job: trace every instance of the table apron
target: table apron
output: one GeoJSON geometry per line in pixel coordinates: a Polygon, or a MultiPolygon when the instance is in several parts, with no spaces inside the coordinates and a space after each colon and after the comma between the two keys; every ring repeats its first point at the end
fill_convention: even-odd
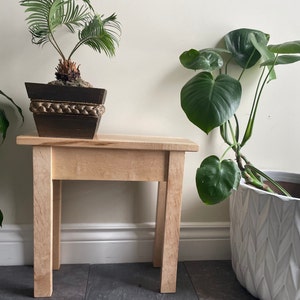
{"type": "Polygon", "coordinates": [[[169,155],[169,151],[136,150],[120,149],[104,149],[52,147],[52,179],[57,180],[98,180],[131,181],[166,181],[168,175],[169,155]]]}

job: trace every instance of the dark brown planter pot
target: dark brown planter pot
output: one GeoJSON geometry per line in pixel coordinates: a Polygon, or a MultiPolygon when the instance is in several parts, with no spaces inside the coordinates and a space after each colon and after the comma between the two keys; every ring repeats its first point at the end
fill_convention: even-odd
{"type": "Polygon", "coordinates": [[[32,111],[39,136],[50,137],[83,138],[92,139],[97,131],[101,117],[104,111],[104,104],[107,90],[96,88],[73,87],[67,86],[59,86],[47,84],[31,83],[25,83],[28,96],[31,100],[30,109],[32,111]]]}

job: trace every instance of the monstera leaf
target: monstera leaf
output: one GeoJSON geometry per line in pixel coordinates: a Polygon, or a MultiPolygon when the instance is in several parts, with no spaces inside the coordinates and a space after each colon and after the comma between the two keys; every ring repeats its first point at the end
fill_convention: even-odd
{"type": "Polygon", "coordinates": [[[296,41],[292,41],[279,44],[275,45],[270,45],[268,46],[269,50],[273,52],[273,53],[288,54],[299,54],[300,52],[300,41],[298,40],[296,41]]]}
{"type": "Polygon", "coordinates": [[[189,49],[191,50],[186,51],[181,54],[179,58],[181,63],[185,68],[195,70],[202,70],[210,72],[222,68],[223,64],[223,59],[220,53],[228,53],[230,52],[225,49],[206,49],[198,51],[194,49],[189,49]]]}
{"type": "Polygon", "coordinates": [[[294,63],[300,61],[300,41],[290,41],[292,42],[281,43],[283,44],[272,45],[268,45],[268,50],[273,53],[278,54],[285,54],[283,55],[279,55],[275,61],[275,57],[269,59],[264,61],[261,65],[264,66],[285,64],[289,64],[294,63]]]}
{"type": "Polygon", "coordinates": [[[203,160],[200,166],[197,170],[196,177],[196,184],[199,196],[204,203],[209,204],[215,204],[220,202],[226,199],[231,193],[233,189],[237,189],[241,178],[241,173],[238,167],[234,161],[230,160],[226,160],[220,161],[218,157],[214,156],[210,156],[203,160]]]}
{"type": "Polygon", "coordinates": [[[212,74],[208,72],[201,72],[195,76],[185,84],[181,91],[181,106],[190,121],[206,133],[208,133],[213,129],[221,125],[232,117],[239,106],[240,102],[242,89],[239,81],[225,74],[218,75],[215,79],[212,74]]]}
{"type": "Polygon", "coordinates": [[[243,68],[249,69],[256,64],[261,57],[261,54],[256,48],[253,44],[252,37],[254,34],[258,44],[267,45],[269,39],[269,35],[257,30],[242,28],[229,32],[224,38],[225,43],[227,48],[231,53],[236,63],[243,68]]]}

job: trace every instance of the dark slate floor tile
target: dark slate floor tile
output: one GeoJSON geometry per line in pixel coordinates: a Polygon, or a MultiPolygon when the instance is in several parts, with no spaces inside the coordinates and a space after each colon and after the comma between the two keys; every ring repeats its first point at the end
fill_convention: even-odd
{"type": "Polygon", "coordinates": [[[0,299],[3,300],[13,300],[11,299],[18,300],[29,299],[33,297],[33,270],[32,266],[0,266],[0,299]]]}
{"type": "Polygon", "coordinates": [[[198,299],[195,291],[192,285],[183,263],[179,263],[178,268],[177,291],[175,294],[159,294],[160,282],[160,268],[153,268],[151,263],[137,263],[133,264],[113,264],[91,265],[86,300],[99,300],[103,299],[110,300],[132,300],[155,299],[170,299],[175,300],[179,299],[190,300],[198,299]]]}
{"type": "Polygon", "coordinates": [[[78,264],[76,265],[62,265],[60,269],[61,270],[53,271],[53,294],[51,298],[57,300],[61,299],[80,300],[84,299],[86,291],[90,264],[78,264]]]}
{"type": "Polygon", "coordinates": [[[195,262],[185,262],[186,267],[200,300],[254,300],[257,299],[247,292],[239,283],[236,278],[231,266],[231,261],[197,261],[195,262]]]}
{"type": "MultiPolygon", "coordinates": [[[[69,300],[84,300],[86,289],[89,270],[89,265],[62,265],[60,270],[53,272],[53,296],[47,299],[58,300],[62,299],[69,300]]],[[[4,267],[0,267],[0,300],[18,300],[33,299],[33,266],[6,266],[4,267]]],[[[37,299],[44,299],[46,298],[34,298],[37,299]]]]}

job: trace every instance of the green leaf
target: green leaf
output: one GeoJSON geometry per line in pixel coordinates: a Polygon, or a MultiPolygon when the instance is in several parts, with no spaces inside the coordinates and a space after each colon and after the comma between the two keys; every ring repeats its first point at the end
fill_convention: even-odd
{"type": "Polygon", "coordinates": [[[3,214],[1,210],[0,211],[0,227],[2,227],[3,219],[3,214]]]}
{"type": "MultiPolygon", "coordinates": [[[[294,55],[280,55],[282,56],[278,56],[276,59],[275,65],[289,64],[294,63],[300,61],[300,56],[294,55]]],[[[273,65],[274,63],[274,59],[272,60],[267,60],[262,63],[261,66],[266,66],[273,65]]]]}
{"type": "Polygon", "coordinates": [[[211,73],[207,72],[201,72],[195,76],[185,84],[181,91],[181,105],[189,120],[206,133],[208,133],[213,129],[221,125],[233,116],[239,106],[240,102],[242,89],[239,81],[227,75],[221,74],[214,79],[211,73]]]}
{"type": "MultiPolygon", "coordinates": [[[[79,7],[74,0],[70,0],[68,1],[64,1],[65,4],[62,8],[61,15],[57,20],[57,26],[64,25],[68,27],[71,32],[75,32],[75,27],[84,27],[86,22],[90,22],[89,21],[92,17],[92,16],[87,7],[83,6],[79,7]]],[[[87,3],[89,6],[90,7],[90,3],[87,3]]]]}
{"type": "Polygon", "coordinates": [[[197,70],[201,69],[201,67],[198,62],[200,54],[198,50],[192,49],[189,50],[184,52],[180,55],[179,59],[181,63],[184,67],[188,69],[197,70]]]}
{"type": "Polygon", "coordinates": [[[65,25],[71,32],[75,32],[75,27],[82,27],[93,17],[89,10],[90,6],[89,0],[83,1],[81,6],[77,5],[75,0],[21,0],[20,4],[26,8],[25,12],[30,13],[26,20],[28,21],[29,31],[32,35],[32,43],[39,45],[43,45],[49,41],[62,57],[64,57],[53,35],[58,27],[65,25]]]}
{"type": "Polygon", "coordinates": [[[293,41],[280,44],[274,45],[269,45],[268,47],[270,51],[275,53],[282,54],[293,54],[300,53],[300,42],[299,40],[297,41],[293,41]]]}
{"type": "Polygon", "coordinates": [[[90,5],[90,0],[83,0],[83,2],[85,2],[89,7],[93,12],[94,10],[91,4],[90,5]]]}
{"type": "Polygon", "coordinates": [[[54,13],[53,9],[57,9],[57,17],[62,15],[59,12],[58,7],[63,5],[62,0],[21,0],[19,4],[27,8],[26,9],[25,12],[29,13],[29,15],[26,20],[27,20],[29,26],[29,30],[32,35],[32,42],[39,45],[43,45],[49,41],[49,36],[52,30],[54,30],[53,26],[54,20],[53,22],[54,13]]]}
{"type": "Polygon", "coordinates": [[[2,91],[0,89],[0,95],[4,96],[10,103],[11,101],[11,103],[17,111],[22,120],[22,124],[24,121],[24,117],[21,107],[16,104],[11,97],[10,97],[2,91]]]}
{"type": "Polygon", "coordinates": [[[3,109],[0,109],[0,133],[2,141],[3,142],[5,140],[8,127],[9,127],[9,122],[3,109]]]}
{"type": "Polygon", "coordinates": [[[194,49],[190,49],[189,51],[186,51],[181,54],[179,59],[180,59],[181,64],[185,67],[189,69],[196,70],[200,70],[200,69],[211,72],[212,71],[222,68],[223,64],[223,60],[220,54],[216,51],[209,49],[198,51],[194,49]]]}
{"type": "MultiPolygon", "coordinates": [[[[275,60],[275,54],[270,51],[269,50],[267,46],[267,40],[264,39],[264,36],[255,34],[253,33],[249,33],[250,39],[254,46],[261,55],[262,59],[263,62],[269,60],[275,60]]],[[[274,66],[272,65],[268,65],[269,71],[269,81],[272,80],[276,79],[276,75],[275,73],[274,66]]]]}
{"type": "Polygon", "coordinates": [[[204,203],[209,204],[216,204],[228,198],[233,190],[238,188],[241,177],[241,173],[238,167],[234,161],[230,160],[226,160],[220,161],[218,157],[214,156],[209,156],[201,163],[200,168],[197,169],[196,178],[196,184],[199,196],[204,203]]]}
{"type": "Polygon", "coordinates": [[[120,23],[116,20],[117,18],[115,14],[112,15],[104,19],[99,15],[95,15],[93,19],[78,33],[79,41],[72,52],[69,57],[82,45],[87,45],[93,49],[101,53],[103,50],[107,56],[113,56],[115,53],[115,48],[118,44],[119,38],[121,31],[120,23]]]}
{"type": "Polygon", "coordinates": [[[232,53],[233,58],[237,64],[246,69],[250,68],[257,63],[261,56],[259,52],[254,46],[251,40],[251,34],[254,34],[260,38],[258,38],[260,43],[267,43],[269,39],[268,35],[260,31],[246,28],[242,28],[229,32],[224,38],[227,49],[232,53]]]}
{"type": "MultiPolygon", "coordinates": [[[[9,122],[7,118],[4,110],[0,108],[0,133],[2,141],[1,142],[3,143],[6,137],[7,130],[9,126],[9,122]]],[[[14,107],[15,108],[16,108],[19,115],[22,119],[22,124],[24,121],[24,116],[22,112],[22,109],[13,101],[14,100],[0,90],[0,95],[4,96],[14,107]]]]}

